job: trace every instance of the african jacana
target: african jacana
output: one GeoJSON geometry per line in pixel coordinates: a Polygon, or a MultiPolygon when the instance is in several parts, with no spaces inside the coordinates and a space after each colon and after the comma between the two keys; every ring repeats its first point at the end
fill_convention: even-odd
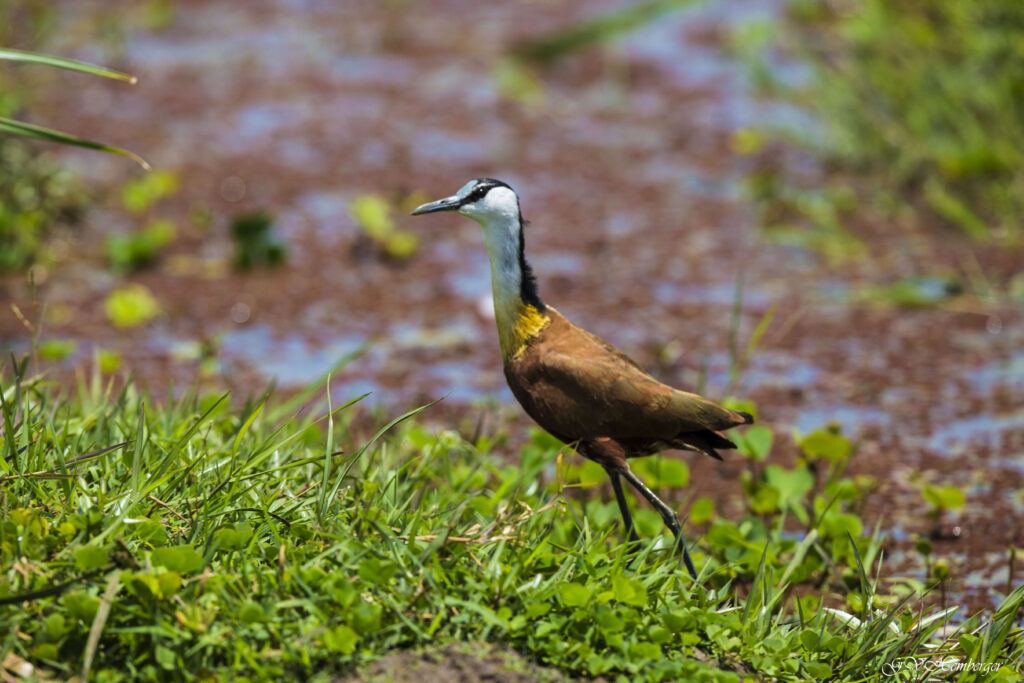
{"type": "Polygon", "coordinates": [[[624,478],[655,507],[673,533],[690,575],[697,576],[675,513],[631,471],[627,459],[650,455],[664,449],[697,450],[721,461],[716,449],[731,449],[737,447],[719,431],[754,422],[749,414],[727,409],[696,394],[687,393],[658,382],[621,351],[575,325],[539,298],[535,278],[524,254],[523,222],[516,193],[503,181],[485,178],[471,180],[452,196],[417,207],[412,216],[452,210],[481,224],[490,263],[495,314],[506,379],[518,402],[539,425],[586,457],[600,464],[608,472],[631,544],[638,540],[620,480],[624,478]]]}

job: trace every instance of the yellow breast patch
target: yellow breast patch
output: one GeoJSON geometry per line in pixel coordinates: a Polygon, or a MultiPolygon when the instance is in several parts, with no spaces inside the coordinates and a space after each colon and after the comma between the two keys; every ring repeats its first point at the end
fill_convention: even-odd
{"type": "Polygon", "coordinates": [[[500,345],[503,357],[506,362],[516,359],[524,352],[529,341],[538,335],[550,322],[550,318],[534,306],[520,303],[511,315],[499,315],[497,320],[500,345]]]}

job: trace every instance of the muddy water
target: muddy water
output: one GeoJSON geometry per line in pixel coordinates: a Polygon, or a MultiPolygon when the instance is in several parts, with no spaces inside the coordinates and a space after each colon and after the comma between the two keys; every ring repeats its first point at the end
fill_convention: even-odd
{"type": "MultiPolygon", "coordinates": [[[[103,300],[117,282],[103,264],[103,239],[139,224],[120,207],[118,186],[139,173],[122,159],[71,151],[62,156],[95,185],[99,201],[80,229],[59,245],[66,258],[38,276],[38,301],[47,302],[46,337],[79,340],[79,350],[62,368],[83,366],[98,347],[120,351],[129,367],[154,389],[191,384],[199,376],[249,392],[273,379],[282,387],[304,385],[356,351],[362,354],[334,376],[333,392],[342,399],[373,390],[369,401],[392,408],[450,392],[440,415],[472,413],[479,403],[513,407],[503,381],[489,301],[489,272],[478,227],[456,216],[394,219],[423,239],[416,258],[396,264],[366,246],[348,210],[354,197],[373,193],[397,202],[417,190],[432,198],[449,194],[471,176],[498,176],[518,188],[529,225],[526,244],[545,298],[568,316],[620,346],[666,381],[691,388],[704,378],[709,395],[739,394],[759,402],[763,420],[782,434],[837,422],[860,442],[854,471],[877,475],[882,483],[867,514],[892,532],[894,561],[910,572],[921,571],[906,539],[932,530],[918,489],[926,482],[958,484],[970,491],[968,508],[945,521],[963,529],[958,539],[937,543],[937,554],[953,556],[954,596],[977,607],[996,600],[1008,578],[1005,550],[1024,541],[1020,492],[1024,486],[1024,327],[1019,311],[985,304],[909,309],[854,304],[850,293],[867,284],[891,281],[926,266],[957,268],[963,245],[944,233],[921,257],[891,225],[867,225],[872,256],[835,267],[812,253],[762,243],[742,187],[755,162],[733,153],[730,140],[737,129],[766,122],[815,131],[816,123],[792,108],[762,103],[751,95],[742,69],[725,55],[718,39],[729,26],[778,13],[775,0],[712,2],[675,13],[608,45],[574,54],[541,72],[543,96],[526,105],[505,93],[495,75],[510,45],[629,3],[608,1],[556,3],[217,1],[181,0],[173,24],[159,31],[133,30],[113,53],[82,46],[73,31],[56,47],[68,54],[113,64],[140,76],[134,88],[59,75],[33,114],[42,122],[138,150],[156,167],[177,170],[181,191],[150,212],[177,221],[180,235],[157,267],[129,278],[152,289],[165,314],[145,328],[118,332],[104,319],[103,300]],[[233,273],[227,225],[233,214],[268,208],[291,251],[287,265],[275,271],[233,273]],[[741,345],[770,308],[778,313],[738,381],[730,380],[730,313],[741,275],[744,285],[738,332],[741,345]],[[214,216],[210,227],[192,219],[202,209],[214,216]]],[[[694,487],[715,492],[723,510],[739,513],[735,492],[742,464],[736,456],[724,465],[694,460],[694,487]]],[[[0,313],[0,339],[14,349],[27,349],[30,336],[6,307],[0,313]]],[[[33,294],[21,279],[7,278],[2,291],[25,311],[33,311],[33,294]]],[[[979,266],[995,275],[1013,267],[1020,255],[978,252],[979,266]]],[[[780,150],[778,164],[813,176],[820,171],[796,152],[780,150]]],[[[95,3],[65,3],[73,23],[98,10],[95,3]]],[[[780,62],[779,75],[796,83],[806,75],[780,62]]],[[[792,458],[793,447],[779,446],[778,459],[792,458]]]]}

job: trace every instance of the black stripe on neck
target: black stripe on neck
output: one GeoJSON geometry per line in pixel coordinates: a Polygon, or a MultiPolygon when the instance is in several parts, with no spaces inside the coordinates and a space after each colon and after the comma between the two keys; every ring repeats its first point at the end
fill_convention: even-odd
{"type": "Polygon", "coordinates": [[[519,218],[520,223],[519,244],[519,263],[521,275],[520,292],[521,298],[525,304],[533,306],[542,313],[546,310],[546,306],[540,298],[537,289],[537,281],[531,267],[526,260],[525,255],[525,233],[524,229],[528,222],[523,219],[521,214],[519,218]]]}

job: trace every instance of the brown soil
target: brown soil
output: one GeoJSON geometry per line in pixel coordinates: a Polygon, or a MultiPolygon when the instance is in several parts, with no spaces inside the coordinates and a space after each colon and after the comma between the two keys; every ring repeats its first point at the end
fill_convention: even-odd
{"type": "MultiPolygon", "coordinates": [[[[496,683],[530,683],[537,681],[556,683],[577,680],[566,676],[557,670],[537,666],[513,651],[500,649],[487,644],[456,644],[439,651],[401,652],[390,655],[363,670],[353,677],[340,680],[353,683],[474,683],[486,681],[496,683]]],[[[600,678],[592,680],[601,681],[606,679],[600,678]]]]}

